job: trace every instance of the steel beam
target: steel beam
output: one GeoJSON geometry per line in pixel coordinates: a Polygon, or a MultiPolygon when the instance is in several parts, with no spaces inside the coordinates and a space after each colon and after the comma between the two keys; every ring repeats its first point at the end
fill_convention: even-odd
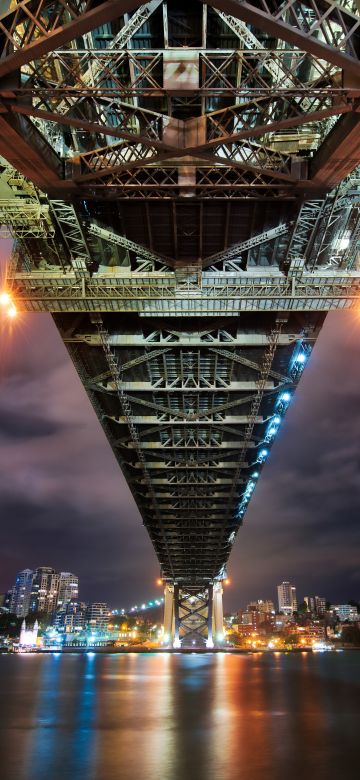
{"type": "Polygon", "coordinates": [[[164,265],[172,266],[175,262],[170,257],[162,256],[135,242],[130,240],[126,237],[104,228],[94,223],[90,223],[88,227],[89,233],[113,244],[121,246],[137,254],[142,258],[151,262],[159,263],[163,266],[164,265]]]}
{"type": "Polygon", "coordinates": [[[32,0],[23,0],[0,15],[3,44],[2,58],[0,64],[0,78],[16,71],[33,60],[37,60],[55,49],[65,45],[71,41],[104,24],[119,18],[123,14],[136,10],[142,4],[137,0],[109,0],[94,7],[88,5],[89,10],[82,11],[84,6],[71,0],[62,6],[59,13],[54,14],[51,2],[37,2],[34,7],[32,0]],[[14,49],[9,55],[8,51],[12,45],[14,49]],[[23,43],[19,47],[19,37],[23,43]]]}
{"type": "Polygon", "coordinates": [[[276,227],[251,237],[248,240],[234,244],[220,252],[206,257],[203,263],[203,268],[205,269],[218,262],[224,262],[236,259],[244,252],[248,250],[286,234],[289,230],[289,225],[284,223],[276,227]]]}
{"type": "Polygon", "coordinates": [[[353,113],[340,119],[331,132],[324,140],[320,148],[315,154],[310,166],[310,174],[312,182],[317,185],[324,186],[331,189],[342,182],[346,177],[360,165],[360,117],[359,113],[353,113]]]}
{"type": "MultiPolygon", "coordinates": [[[[121,381],[121,385],[125,392],[158,393],[168,393],[172,394],[177,393],[191,392],[202,393],[210,393],[218,391],[222,393],[227,392],[240,392],[256,390],[257,386],[257,381],[230,381],[222,383],[214,381],[207,383],[191,383],[187,377],[183,382],[179,381],[173,384],[162,382],[158,384],[147,381],[121,381]]],[[[96,389],[112,392],[116,392],[119,383],[108,382],[106,385],[101,383],[95,385],[96,389]]],[[[274,389],[274,381],[268,381],[266,389],[274,389]]]]}
{"type": "Polygon", "coordinates": [[[16,117],[7,113],[0,115],[0,154],[19,171],[44,191],[51,187],[61,187],[63,175],[63,165],[60,159],[35,127],[24,117],[16,117]]]}
{"type": "MultiPolygon", "coordinates": [[[[200,333],[179,333],[173,336],[161,331],[155,331],[149,337],[136,333],[131,335],[116,333],[109,334],[109,344],[113,347],[146,347],[155,346],[160,347],[165,351],[171,343],[171,348],[182,347],[188,348],[209,347],[223,347],[225,342],[227,346],[238,347],[264,347],[269,343],[270,339],[269,333],[260,332],[250,333],[238,332],[235,337],[225,331],[223,337],[221,333],[215,335],[211,334],[210,338],[201,337],[200,333]]],[[[100,340],[96,334],[89,332],[69,336],[63,335],[64,343],[84,343],[95,348],[100,345],[100,340]]],[[[302,338],[303,334],[301,330],[293,333],[282,333],[279,338],[278,346],[286,346],[294,343],[302,338]]]]}
{"type": "Polygon", "coordinates": [[[359,17],[345,9],[338,4],[329,0],[315,0],[315,2],[301,0],[300,5],[311,11],[315,11],[317,19],[315,24],[309,23],[309,30],[305,31],[303,20],[298,11],[299,4],[294,0],[290,0],[286,3],[278,2],[272,3],[273,11],[269,10],[269,3],[265,0],[207,0],[208,4],[245,22],[293,46],[306,51],[318,58],[331,63],[340,69],[358,78],[360,74],[360,64],[355,49],[354,40],[359,41],[360,25],[359,17]],[[342,27],[342,36],[336,38],[336,30],[331,32],[331,22],[342,27]],[[346,49],[351,49],[351,54],[347,53],[346,49]],[[321,30],[321,37],[317,34],[321,30]]]}
{"type": "Polygon", "coordinates": [[[320,271],[304,272],[299,279],[268,271],[266,276],[244,274],[240,276],[219,271],[217,275],[203,275],[202,285],[194,288],[178,288],[174,274],[109,275],[105,277],[86,276],[78,277],[76,273],[15,273],[10,277],[20,308],[31,311],[66,311],[70,312],[91,311],[111,311],[139,313],[146,316],[175,315],[180,317],[197,316],[234,316],[242,311],[327,311],[331,309],[350,308],[357,305],[360,293],[360,271],[320,271]]]}
{"type": "MultiPolygon", "coordinates": [[[[201,426],[210,426],[221,427],[225,425],[246,425],[250,419],[248,415],[234,415],[232,416],[224,416],[222,419],[216,418],[208,420],[200,420],[196,422],[196,427],[201,426]]],[[[148,425],[167,426],[173,423],[177,426],[188,426],[188,422],[185,420],[169,420],[154,416],[148,415],[139,415],[133,414],[132,417],[135,425],[148,425]]],[[[115,418],[117,424],[127,424],[125,417],[120,416],[115,418]]],[[[263,424],[265,419],[261,416],[256,417],[256,424],[263,424]]]]}

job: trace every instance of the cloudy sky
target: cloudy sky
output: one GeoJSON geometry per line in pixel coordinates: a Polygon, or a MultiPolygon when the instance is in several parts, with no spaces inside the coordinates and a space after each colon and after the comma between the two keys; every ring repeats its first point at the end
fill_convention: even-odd
{"type": "MultiPolygon", "coordinates": [[[[158,594],[155,583],[158,572],[156,559],[136,507],[89,402],[49,315],[21,315],[11,333],[3,324],[0,334],[0,504],[1,527],[0,564],[0,593],[12,584],[17,569],[47,565],[79,573],[81,597],[108,601],[112,606],[127,606],[158,594]]],[[[225,608],[237,608],[253,598],[275,597],[275,584],[289,578],[297,587],[300,596],[317,593],[337,602],[360,597],[360,475],[360,311],[329,315],[255,493],[233,550],[229,568],[231,585],[226,592],[225,608]]]]}

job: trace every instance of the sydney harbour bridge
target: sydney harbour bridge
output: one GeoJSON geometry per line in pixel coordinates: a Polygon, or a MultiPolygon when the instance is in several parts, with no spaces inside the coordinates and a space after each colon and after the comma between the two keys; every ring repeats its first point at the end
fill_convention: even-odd
{"type": "Polygon", "coordinates": [[[0,15],[0,213],[1,234],[14,239],[1,301],[8,311],[51,312],[134,497],[158,557],[165,593],[165,634],[170,645],[203,640],[209,648],[222,639],[222,588],[228,557],[266,460],[328,311],[358,305],[360,294],[359,252],[360,246],[360,2],[319,0],[152,0],[145,4],[129,0],[2,0],[0,15]]]}

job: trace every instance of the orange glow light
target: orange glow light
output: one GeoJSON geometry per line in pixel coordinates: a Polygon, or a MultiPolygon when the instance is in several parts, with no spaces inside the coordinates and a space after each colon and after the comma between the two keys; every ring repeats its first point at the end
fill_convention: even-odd
{"type": "Polygon", "coordinates": [[[163,585],[163,580],[160,578],[158,578],[157,581],[157,585],[159,586],[163,585]]]}
{"type": "Polygon", "coordinates": [[[12,302],[8,293],[4,291],[0,295],[0,303],[2,306],[6,306],[10,304],[12,302]]]}
{"type": "Polygon", "coordinates": [[[17,313],[16,306],[15,308],[14,304],[11,304],[7,311],[7,316],[11,318],[12,318],[16,317],[17,313]]]}

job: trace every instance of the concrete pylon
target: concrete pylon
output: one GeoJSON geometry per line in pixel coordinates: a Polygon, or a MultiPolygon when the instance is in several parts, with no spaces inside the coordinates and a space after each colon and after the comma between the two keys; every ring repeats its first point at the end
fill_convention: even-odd
{"type": "Polygon", "coordinates": [[[170,585],[166,585],[164,589],[164,632],[163,636],[165,645],[170,646],[172,645],[174,637],[174,587],[170,585]]]}
{"type": "Polygon", "coordinates": [[[176,650],[181,647],[180,636],[180,602],[179,604],[180,594],[179,585],[175,583],[174,588],[174,598],[173,602],[174,606],[174,621],[173,642],[173,646],[176,650]]]}
{"type": "Polygon", "coordinates": [[[223,609],[223,589],[221,580],[214,583],[213,590],[213,627],[214,641],[215,645],[221,645],[224,640],[224,632],[223,609]]]}
{"type": "Polygon", "coordinates": [[[213,585],[209,583],[208,590],[208,611],[207,624],[208,632],[207,636],[206,645],[207,649],[214,649],[213,630],[213,585]]]}

